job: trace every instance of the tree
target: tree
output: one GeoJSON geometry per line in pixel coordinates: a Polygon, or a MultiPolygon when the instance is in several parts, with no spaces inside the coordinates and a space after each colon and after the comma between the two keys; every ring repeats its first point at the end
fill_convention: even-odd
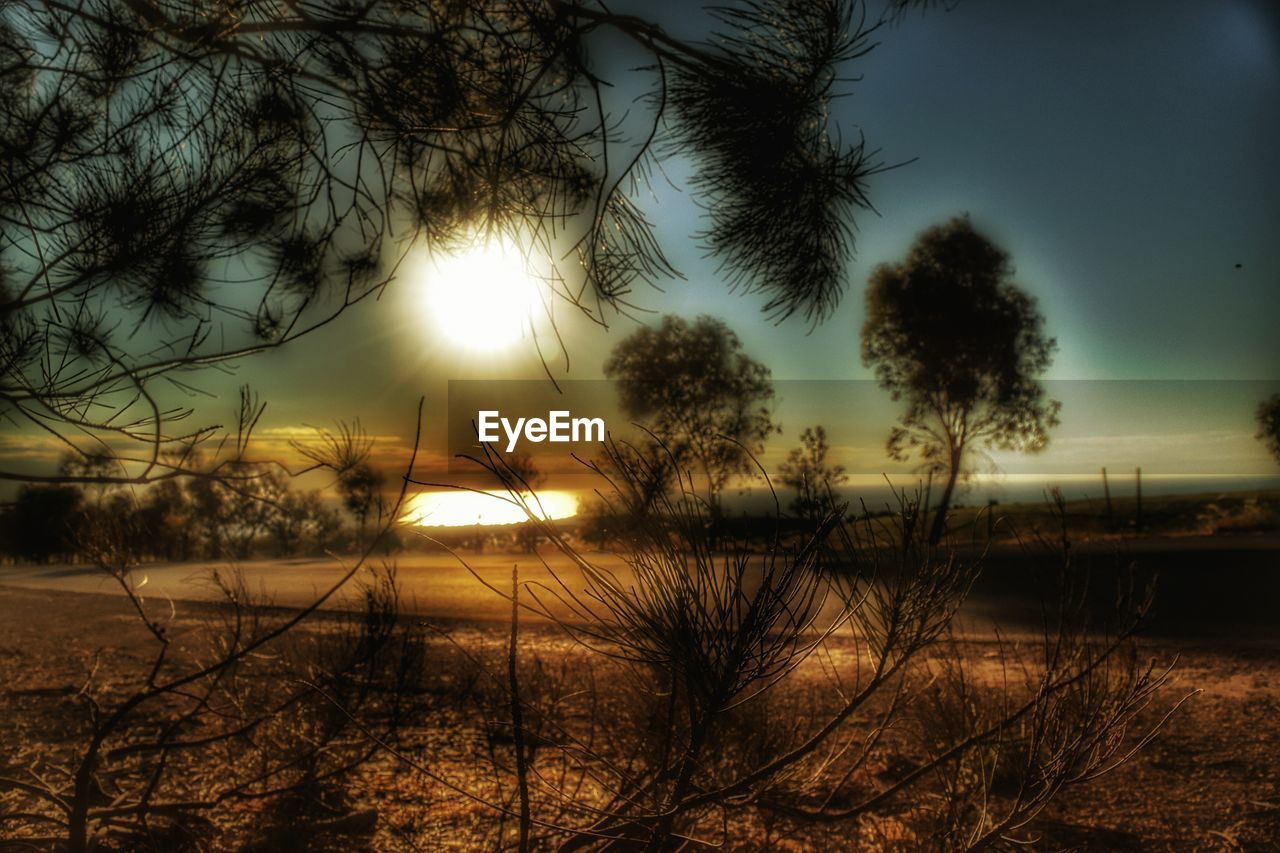
{"type": "Polygon", "coordinates": [[[738,337],[720,320],[703,315],[692,323],[668,314],[656,328],[642,327],[617,344],[603,367],[606,376],[617,381],[620,404],[624,414],[639,421],[652,436],[652,445],[646,455],[660,470],[697,470],[705,479],[711,514],[718,515],[720,494],[732,477],[754,473],[753,455],[761,452],[765,438],[775,430],[768,404],[774,396],[768,368],[743,353],[738,337]]]}
{"type": "Polygon", "coordinates": [[[284,502],[289,493],[288,480],[280,470],[270,466],[245,464],[232,467],[230,471],[240,476],[229,485],[218,483],[214,486],[226,492],[227,517],[228,523],[225,533],[229,538],[233,556],[238,559],[248,559],[259,536],[269,531],[275,521],[285,510],[284,502]]]}
{"type": "Polygon", "coordinates": [[[837,503],[832,490],[848,481],[843,466],[828,464],[826,460],[829,448],[824,427],[820,426],[804,429],[801,438],[801,447],[791,450],[786,460],[779,468],[779,478],[781,483],[797,492],[790,509],[798,516],[817,521],[837,507],[837,503]]]}
{"type": "Polygon", "coordinates": [[[143,484],[177,475],[225,473],[216,455],[190,456],[186,449],[215,437],[219,427],[183,424],[191,384],[209,367],[296,341],[382,290],[415,240],[439,246],[500,236],[558,258],[565,237],[574,247],[552,288],[599,320],[638,285],[676,274],[636,203],[659,156],[683,156],[695,165],[694,189],[709,212],[705,240],[735,285],[764,292],[769,314],[820,320],[841,295],[854,211],[867,206],[865,181],[876,169],[863,142],[843,142],[827,120],[841,65],[866,51],[872,23],[839,0],[778,0],[716,11],[720,36],[684,40],[670,36],[655,22],[586,2],[314,2],[155,0],[53,4],[19,0],[0,17],[0,149],[5,167],[0,206],[0,416],[16,428],[59,436],[88,456],[108,450],[114,465],[86,475],[0,472],[10,480],[80,482],[77,476],[143,484]],[[651,60],[648,73],[609,69],[619,35],[651,60]],[[633,81],[648,93],[638,109],[633,81]]]}
{"type": "Polygon", "coordinates": [[[187,484],[186,492],[191,504],[196,533],[201,543],[204,556],[211,559],[220,559],[227,555],[228,529],[233,521],[230,514],[229,493],[220,487],[214,478],[192,478],[187,484]]]}
{"type": "Polygon", "coordinates": [[[387,508],[382,492],[384,484],[384,475],[367,463],[362,463],[341,474],[337,486],[346,508],[356,518],[358,542],[364,544],[368,522],[372,519],[380,526],[387,508]]]}
{"type": "Polygon", "coordinates": [[[15,501],[6,507],[1,517],[6,551],[20,559],[43,563],[56,557],[66,559],[75,551],[74,531],[82,506],[82,495],[79,489],[65,486],[48,486],[24,485],[19,491],[15,501]]]}
{"type": "Polygon", "coordinates": [[[144,541],[154,555],[170,561],[184,561],[193,558],[196,535],[196,520],[191,497],[178,480],[167,480],[150,486],[142,497],[138,513],[144,541]]]}
{"type": "Polygon", "coordinates": [[[1256,412],[1256,417],[1259,427],[1256,437],[1271,453],[1280,462],[1280,394],[1275,394],[1260,403],[1256,412]]]}
{"type": "Polygon", "coordinates": [[[323,507],[318,493],[313,491],[304,493],[287,491],[280,500],[276,512],[272,513],[267,521],[267,526],[277,554],[284,556],[297,553],[302,549],[304,540],[310,536],[314,541],[318,522],[323,512],[323,507]]]}
{"type": "Polygon", "coordinates": [[[527,493],[534,492],[544,484],[546,478],[544,472],[539,468],[531,455],[526,453],[519,453],[506,456],[504,462],[504,470],[507,475],[507,480],[502,481],[504,486],[508,482],[519,491],[527,493]]]}
{"type": "Polygon", "coordinates": [[[905,406],[886,446],[896,460],[918,453],[927,472],[946,477],[929,539],[935,545],[945,530],[945,517],[958,482],[971,473],[972,451],[983,446],[1036,453],[1047,445],[1049,429],[1056,425],[1060,404],[1047,399],[1037,377],[1050,365],[1056,341],[1043,335],[1043,320],[1033,299],[1015,284],[1009,255],[973,228],[968,218],[954,218],[919,235],[904,262],[878,266],[871,275],[866,295],[866,319],[862,331],[862,359],[873,368],[881,386],[905,406]]]}

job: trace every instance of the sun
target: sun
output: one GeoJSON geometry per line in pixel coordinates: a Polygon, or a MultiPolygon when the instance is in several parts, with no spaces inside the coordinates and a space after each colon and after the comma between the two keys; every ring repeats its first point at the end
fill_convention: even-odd
{"type": "Polygon", "coordinates": [[[441,251],[429,257],[423,265],[426,307],[436,328],[451,342],[461,348],[477,352],[492,352],[508,348],[531,333],[533,313],[538,304],[539,281],[522,252],[511,242],[502,238],[480,238],[454,252],[441,251]]]}
{"type": "MultiPolygon", "coordinates": [[[[521,523],[529,520],[524,509],[504,491],[427,491],[410,497],[400,521],[405,524],[427,527],[451,527],[477,525],[503,525],[521,523]]],[[[526,497],[530,510],[548,520],[571,518],[577,513],[577,498],[573,493],[559,490],[540,490],[526,497]]]]}

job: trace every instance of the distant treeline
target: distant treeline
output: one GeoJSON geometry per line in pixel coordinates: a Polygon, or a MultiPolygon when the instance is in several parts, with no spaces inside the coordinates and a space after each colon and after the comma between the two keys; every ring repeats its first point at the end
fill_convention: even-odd
{"type": "MultiPolygon", "coordinates": [[[[77,485],[22,485],[14,500],[0,508],[0,553],[12,560],[39,562],[94,562],[105,559],[111,562],[170,561],[313,555],[359,548],[379,529],[368,507],[354,506],[344,493],[342,504],[324,498],[319,491],[293,491],[288,476],[271,467],[245,465],[223,478],[191,478],[167,480],[141,489],[107,484],[77,485]]],[[[392,551],[399,544],[391,533],[378,545],[392,551]]]]}

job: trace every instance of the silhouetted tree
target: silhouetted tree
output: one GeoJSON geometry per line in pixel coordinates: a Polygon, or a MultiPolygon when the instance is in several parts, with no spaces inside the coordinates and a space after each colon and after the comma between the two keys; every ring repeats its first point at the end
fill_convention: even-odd
{"type": "Polygon", "coordinates": [[[1275,394],[1259,404],[1256,413],[1259,429],[1255,437],[1263,443],[1275,458],[1280,462],[1280,394],[1275,394]]]}
{"type": "MultiPolygon", "coordinates": [[[[675,38],[653,21],[594,3],[465,1],[446,3],[140,0],[52,4],[18,0],[0,17],[0,145],[5,176],[0,185],[0,407],[8,424],[83,444],[87,455],[109,445],[115,465],[90,476],[140,484],[190,472],[196,458],[217,473],[217,455],[156,454],[154,445],[177,450],[210,439],[217,428],[178,424],[190,411],[181,392],[208,366],[286,344],[328,323],[387,284],[400,258],[420,237],[437,247],[500,235],[559,259],[566,234],[575,248],[549,286],[596,318],[637,286],[675,273],[637,204],[659,154],[684,156],[695,166],[694,188],[708,212],[707,243],[736,285],[765,292],[768,313],[820,319],[829,313],[842,291],[853,213],[866,205],[865,181],[875,170],[861,141],[842,141],[827,123],[840,66],[866,51],[873,23],[840,0],[775,0],[716,10],[716,37],[675,38]],[[647,73],[613,61],[620,38],[652,60],[647,73]]],[[[42,476],[4,469],[7,480],[75,482],[72,474],[42,476]]]]}
{"type": "MultiPolygon", "coordinates": [[[[588,467],[600,474],[616,493],[607,499],[598,493],[584,498],[578,507],[579,535],[583,541],[601,547],[612,542],[623,546],[633,536],[640,521],[656,509],[673,491],[685,486],[669,456],[660,444],[652,441],[638,445],[628,442],[611,442],[607,453],[590,461],[588,467]]],[[[685,477],[692,478],[697,472],[685,471],[685,477]]]]}
{"type": "Polygon", "coordinates": [[[283,556],[298,553],[309,536],[314,539],[316,527],[323,509],[319,495],[315,492],[298,493],[290,491],[283,495],[276,510],[268,520],[267,525],[276,553],[283,556]]]}
{"type": "MultiPolygon", "coordinates": [[[[653,436],[653,445],[645,454],[649,463],[644,470],[695,470],[705,478],[711,512],[718,513],[721,493],[731,478],[755,472],[752,455],[761,452],[765,438],[776,430],[768,405],[773,396],[769,369],[742,352],[739,338],[720,320],[703,315],[692,323],[668,314],[656,328],[642,327],[617,344],[603,367],[606,376],[617,381],[622,412],[640,422],[653,436]]],[[[665,482],[667,474],[653,473],[650,484],[665,482]]]]}
{"type": "Polygon", "coordinates": [[[156,546],[147,539],[146,518],[133,491],[116,488],[99,500],[84,504],[72,534],[76,556],[99,568],[108,565],[123,570],[131,569],[156,554],[156,546]]]}
{"type": "Polygon", "coordinates": [[[63,455],[59,463],[58,470],[59,474],[83,484],[85,492],[93,497],[96,503],[101,503],[106,494],[115,487],[110,481],[111,477],[121,471],[119,465],[110,455],[102,453],[69,453],[63,455]]]}
{"type": "Polygon", "coordinates": [[[2,516],[5,550],[20,559],[36,562],[46,562],[56,557],[67,560],[75,549],[73,526],[78,518],[82,502],[82,492],[75,487],[23,485],[19,490],[14,502],[5,508],[2,516]]]}
{"type": "Polygon", "coordinates": [[[904,262],[878,266],[871,275],[866,295],[866,319],[862,331],[862,358],[874,371],[882,387],[906,405],[887,443],[888,453],[901,460],[917,452],[929,472],[943,475],[945,482],[929,537],[935,545],[945,529],[946,515],[958,481],[969,473],[973,448],[993,447],[1034,452],[1046,447],[1049,429],[1056,424],[1060,404],[1046,399],[1037,377],[1049,366],[1057,342],[1043,334],[1043,320],[1033,299],[1014,283],[1009,255],[973,228],[967,217],[954,219],[919,235],[904,262]]]}
{"type": "Polygon", "coordinates": [[[367,463],[361,463],[340,475],[337,486],[345,507],[356,518],[359,541],[364,542],[368,524],[371,519],[380,524],[385,510],[385,504],[382,493],[384,478],[382,474],[367,463]]]}
{"type": "Polygon", "coordinates": [[[335,508],[323,505],[318,505],[313,508],[308,526],[312,542],[311,553],[320,554],[326,553],[343,541],[344,533],[344,527],[340,512],[335,508]]]}
{"type": "Polygon", "coordinates": [[[804,429],[801,438],[801,447],[791,450],[786,460],[779,468],[779,482],[796,492],[796,496],[789,507],[799,517],[819,520],[838,505],[832,490],[848,481],[843,466],[828,464],[827,459],[829,448],[824,427],[820,426],[804,429]]]}
{"type": "Polygon", "coordinates": [[[173,561],[184,561],[193,558],[196,539],[195,530],[196,520],[194,516],[192,500],[181,482],[176,480],[168,480],[153,484],[142,498],[138,509],[139,525],[143,532],[143,538],[151,553],[160,558],[173,561]]]}
{"type": "MultiPolygon", "coordinates": [[[[199,477],[165,479],[136,490],[93,480],[74,486],[24,487],[17,501],[4,509],[0,553],[19,559],[41,561],[54,557],[132,566],[148,559],[183,561],[200,557],[246,559],[263,552],[266,544],[277,557],[301,553],[323,553],[339,545],[342,526],[339,509],[326,505],[317,492],[291,492],[289,479],[278,468],[244,463],[230,466],[233,478],[199,477]]],[[[390,509],[380,491],[371,492],[368,469],[357,464],[347,484],[359,493],[352,496],[368,520],[383,521],[390,509]]],[[[65,461],[61,469],[78,474],[89,469],[76,458],[65,461]]],[[[383,531],[381,545],[393,549],[399,539],[383,531]]],[[[381,483],[381,475],[373,473],[372,480],[381,483]]]]}
{"type": "Polygon", "coordinates": [[[219,488],[214,478],[193,478],[187,485],[186,492],[192,504],[194,526],[204,556],[216,560],[226,556],[228,535],[228,529],[232,523],[227,490],[219,488]]]}
{"type": "Polygon", "coordinates": [[[505,458],[505,469],[513,480],[512,484],[518,491],[527,492],[532,492],[542,486],[546,478],[545,473],[539,469],[532,456],[526,453],[517,453],[505,458]]]}
{"type": "Polygon", "coordinates": [[[229,539],[233,554],[237,559],[247,559],[253,551],[256,539],[267,532],[285,510],[284,502],[289,493],[287,477],[278,468],[261,465],[241,464],[230,469],[239,476],[229,485],[218,481],[214,486],[226,492],[227,528],[225,532],[229,539]]]}

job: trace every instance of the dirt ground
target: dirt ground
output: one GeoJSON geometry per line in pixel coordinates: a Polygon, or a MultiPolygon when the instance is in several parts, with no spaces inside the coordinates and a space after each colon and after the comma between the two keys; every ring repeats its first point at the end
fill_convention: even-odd
{"type": "MultiPolygon", "coordinates": [[[[1066,790],[1029,829],[1041,849],[1150,850],[1227,849],[1280,849],[1280,643],[1272,639],[1195,639],[1143,639],[1139,651],[1158,661],[1175,661],[1174,678],[1138,722],[1149,725],[1180,696],[1196,692],[1140,755],[1108,777],[1066,790]]],[[[87,680],[125,680],[147,662],[151,640],[120,595],[0,586],[0,777],[51,770],[73,753],[85,731],[85,706],[77,695],[87,680]]],[[[213,849],[431,849],[450,845],[491,819],[482,808],[455,796],[391,756],[381,755],[366,767],[352,791],[368,821],[332,842],[299,844],[253,806],[233,809],[222,820],[223,837],[213,849]]],[[[462,732],[461,710],[442,700],[433,709],[428,721],[410,734],[415,755],[436,755],[438,772],[464,774],[476,748],[462,732]]],[[[451,640],[434,639],[440,651],[500,649],[507,629],[502,623],[444,619],[451,640]]],[[[553,661],[571,654],[569,642],[550,626],[529,626],[523,639],[542,659],[553,661]]],[[[851,838],[839,829],[777,839],[776,847],[847,850],[851,838]]],[[[977,660],[992,656],[996,638],[972,633],[964,641],[965,654],[977,660]]],[[[174,611],[195,623],[208,604],[178,602],[174,611]]],[[[455,677],[456,667],[438,666],[433,677],[442,682],[455,677]]],[[[733,849],[758,849],[761,845],[743,837],[728,845],[733,849]]]]}

